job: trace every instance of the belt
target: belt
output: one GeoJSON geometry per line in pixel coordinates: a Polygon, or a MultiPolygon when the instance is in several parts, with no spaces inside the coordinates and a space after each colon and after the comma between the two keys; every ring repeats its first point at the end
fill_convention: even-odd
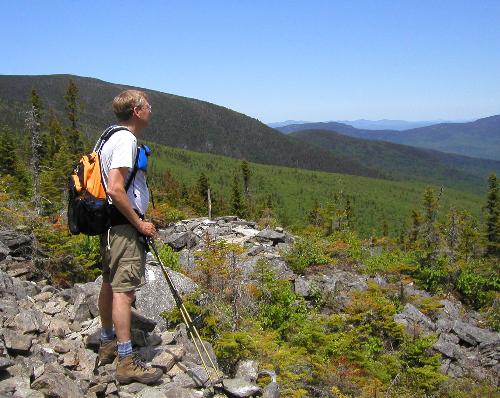
{"type": "MultiPolygon", "coordinates": [[[[110,225],[113,226],[127,224],[131,224],[129,220],[114,206],[110,204],[110,225]]],[[[138,215],[141,220],[144,220],[144,214],[141,214],[138,210],[134,209],[133,209],[136,214],[138,215]]]]}

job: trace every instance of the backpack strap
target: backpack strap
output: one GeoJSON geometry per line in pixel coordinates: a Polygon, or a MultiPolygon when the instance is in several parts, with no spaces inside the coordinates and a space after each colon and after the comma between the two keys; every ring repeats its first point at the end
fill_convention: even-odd
{"type": "MultiPolygon", "coordinates": [[[[104,145],[114,133],[123,130],[131,132],[130,130],[124,126],[112,125],[105,130],[101,135],[96,144],[93,150],[100,155],[100,153],[104,145]]],[[[125,185],[125,192],[127,192],[137,172],[137,162],[139,154],[139,151],[137,147],[136,156],[134,160],[134,165],[131,173],[125,185]]],[[[107,195],[106,185],[104,184],[104,180],[102,172],[102,164],[100,164],[101,179],[103,187],[107,195]]],[[[101,159],[99,155],[99,162],[101,162],[101,159]]]]}

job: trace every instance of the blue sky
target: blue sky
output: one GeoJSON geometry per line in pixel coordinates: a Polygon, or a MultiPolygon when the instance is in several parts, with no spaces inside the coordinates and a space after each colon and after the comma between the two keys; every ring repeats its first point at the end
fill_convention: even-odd
{"type": "Polygon", "coordinates": [[[148,88],[216,103],[267,122],[290,119],[314,121],[363,118],[420,120],[476,118],[500,113],[500,1],[427,1],[423,0],[361,1],[104,1],[16,1],[2,2],[2,18],[0,29],[3,38],[0,74],[40,74],[69,73],[148,88]]]}

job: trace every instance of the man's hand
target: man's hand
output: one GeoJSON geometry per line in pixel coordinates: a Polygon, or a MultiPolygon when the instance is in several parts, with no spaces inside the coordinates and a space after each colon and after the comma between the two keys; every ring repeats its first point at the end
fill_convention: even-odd
{"type": "Polygon", "coordinates": [[[141,221],[138,226],[138,231],[143,235],[149,237],[153,237],[156,233],[156,229],[153,223],[144,221],[141,221]]]}

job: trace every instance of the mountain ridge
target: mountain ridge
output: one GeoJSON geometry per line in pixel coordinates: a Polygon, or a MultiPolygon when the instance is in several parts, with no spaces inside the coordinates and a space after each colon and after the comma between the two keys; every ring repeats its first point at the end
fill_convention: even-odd
{"type": "Polygon", "coordinates": [[[434,125],[402,131],[392,130],[375,130],[359,129],[343,123],[335,122],[322,122],[306,124],[282,126],[276,129],[286,134],[302,130],[331,130],[341,134],[359,138],[384,141],[424,148],[432,149],[444,152],[485,159],[500,160],[500,115],[493,115],[470,122],[458,123],[439,123],[434,125]]]}

